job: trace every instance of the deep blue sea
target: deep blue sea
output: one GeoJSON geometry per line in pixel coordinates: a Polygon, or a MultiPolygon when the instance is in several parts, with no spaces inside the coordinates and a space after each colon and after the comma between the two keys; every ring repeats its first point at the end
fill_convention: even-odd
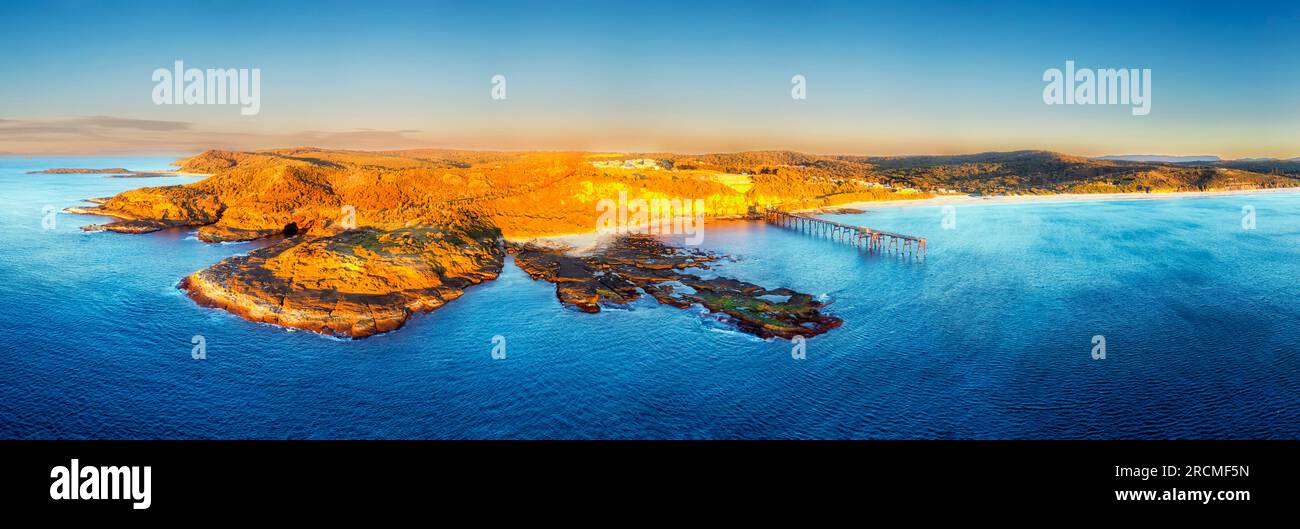
{"type": "Polygon", "coordinates": [[[924,263],[865,254],[850,247],[755,223],[709,226],[704,246],[736,257],[718,272],[770,287],[784,286],[822,296],[845,325],[807,342],[806,360],[792,359],[790,341],[763,341],[731,330],[694,310],[680,310],[645,300],[624,309],[585,314],[561,307],[550,284],[532,281],[511,263],[499,279],[470,289],[464,297],[391,333],[353,342],[253,323],[193,303],[174,287],[181,277],[256,246],[201,244],[187,230],[141,235],[81,232],[79,226],[105,219],[58,212],[52,230],[42,226],[43,211],[137,187],[192,182],[196,178],[112,179],[99,175],[26,175],[24,171],[57,167],[166,168],[172,158],[0,159],[0,438],[1300,438],[1300,195],[1255,195],[1207,198],[958,206],[954,230],[943,229],[940,207],[884,208],[835,220],[929,237],[929,254],[924,263]],[[207,360],[190,358],[195,334],[206,339],[207,360]],[[1242,206],[1255,207],[1257,229],[1242,229],[1242,206]],[[492,359],[493,335],[506,339],[506,359],[492,359]],[[1106,338],[1106,359],[1092,359],[1094,335],[1106,338]]]}

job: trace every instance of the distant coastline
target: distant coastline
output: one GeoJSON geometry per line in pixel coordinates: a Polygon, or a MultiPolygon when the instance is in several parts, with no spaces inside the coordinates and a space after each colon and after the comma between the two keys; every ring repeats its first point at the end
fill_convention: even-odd
{"type": "Polygon", "coordinates": [[[1224,196],[1271,194],[1300,193],[1300,187],[1287,187],[1238,190],[1159,192],[1153,193],[1070,193],[1027,195],[944,195],[928,198],[900,200],[868,201],[854,202],[825,207],[802,210],[808,212],[830,213],[838,209],[874,209],[890,207],[909,207],[955,205],[1005,204],[1049,202],[1073,202],[1150,200],[1224,196]]]}
{"type": "Polygon", "coordinates": [[[138,171],[121,168],[53,168],[37,171],[28,171],[27,174],[63,175],[70,174],[103,174],[107,178],[154,178],[196,176],[212,176],[208,174],[189,173],[176,170],[154,171],[138,171]]]}

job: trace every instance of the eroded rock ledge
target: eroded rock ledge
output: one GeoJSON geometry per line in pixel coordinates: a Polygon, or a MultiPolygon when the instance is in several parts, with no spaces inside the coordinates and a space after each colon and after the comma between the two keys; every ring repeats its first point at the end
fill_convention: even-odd
{"type": "Polygon", "coordinates": [[[120,220],[105,224],[90,224],[81,229],[88,231],[110,231],[135,234],[152,232],[170,228],[204,226],[217,222],[226,208],[216,196],[194,188],[185,186],[166,186],[125,191],[114,197],[89,199],[95,206],[66,208],[68,212],[80,214],[109,216],[120,220]]]}
{"type": "Polygon", "coordinates": [[[408,227],[385,231],[367,227],[306,241],[290,239],[245,255],[228,258],[207,269],[186,277],[179,286],[201,304],[222,308],[249,320],[299,328],[336,336],[362,337],[398,329],[415,313],[431,311],[461,296],[467,287],[498,277],[505,253],[499,242],[499,231],[487,225],[467,221],[453,225],[408,227]]]}
{"type": "Polygon", "coordinates": [[[661,303],[681,308],[699,304],[740,330],[763,338],[776,337],[791,339],[796,336],[812,337],[838,327],[843,320],[819,312],[823,304],[808,295],[785,288],[769,290],[757,285],[729,278],[705,279],[686,270],[707,269],[718,257],[705,251],[690,251],[669,247],[649,236],[630,235],[618,238],[590,254],[574,255],[566,248],[552,248],[529,244],[512,246],[516,264],[532,277],[554,283],[560,302],[585,312],[599,312],[601,303],[625,304],[639,298],[644,291],[661,303]]]}

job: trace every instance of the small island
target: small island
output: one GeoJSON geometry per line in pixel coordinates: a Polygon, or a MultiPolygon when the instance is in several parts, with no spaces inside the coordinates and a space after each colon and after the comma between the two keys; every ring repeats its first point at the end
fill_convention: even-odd
{"type": "Polygon", "coordinates": [[[103,168],[99,169],[87,168],[53,168],[37,171],[30,171],[26,174],[125,174],[133,172],[124,168],[103,168]]]}
{"type": "Polygon", "coordinates": [[[30,171],[26,174],[104,174],[108,178],[159,178],[166,177],[185,176],[181,173],[166,171],[135,171],[122,168],[53,168],[37,171],[30,171]]]}

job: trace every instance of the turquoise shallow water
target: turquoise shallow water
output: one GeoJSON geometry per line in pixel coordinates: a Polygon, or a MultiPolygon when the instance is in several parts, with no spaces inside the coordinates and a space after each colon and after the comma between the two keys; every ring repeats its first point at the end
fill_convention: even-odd
{"type": "Polygon", "coordinates": [[[193,304],[173,287],[180,278],[254,245],[206,245],[182,231],[137,236],[80,232],[78,226],[103,219],[60,213],[52,230],[41,227],[43,206],[64,207],[131,188],[194,181],[190,178],[130,180],[91,175],[25,175],[27,170],[66,166],[160,169],[171,159],[2,159],[0,167],[0,438],[1300,438],[1300,195],[1263,195],[1135,201],[980,205],[958,207],[956,229],[944,230],[939,207],[884,208],[835,220],[929,237],[930,251],[925,263],[862,254],[855,249],[753,222],[709,226],[704,246],[734,256],[718,272],[768,286],[785,286],[824,297],[845,325],[807,342],[807,360],[792,360],[789,343],[742,335],[697,313],[644,302],[592,315],[562,308],[549,284],[533,281],[510,263],[499,280],[470,289],[464,297],[396,332],[349,342],[257,324],[193,304]],[[1258,229],[1241,229],[1241,206],[1256,207],[1258,229]],[[206,337],[208,360],[190,358],[193,335],[206,337]],[[1093,335],[1106,336],[1107,359],[1091,359],[1093,335]],[[492,360],[493,335],[506,337],[507,359],[492,360]]]}

